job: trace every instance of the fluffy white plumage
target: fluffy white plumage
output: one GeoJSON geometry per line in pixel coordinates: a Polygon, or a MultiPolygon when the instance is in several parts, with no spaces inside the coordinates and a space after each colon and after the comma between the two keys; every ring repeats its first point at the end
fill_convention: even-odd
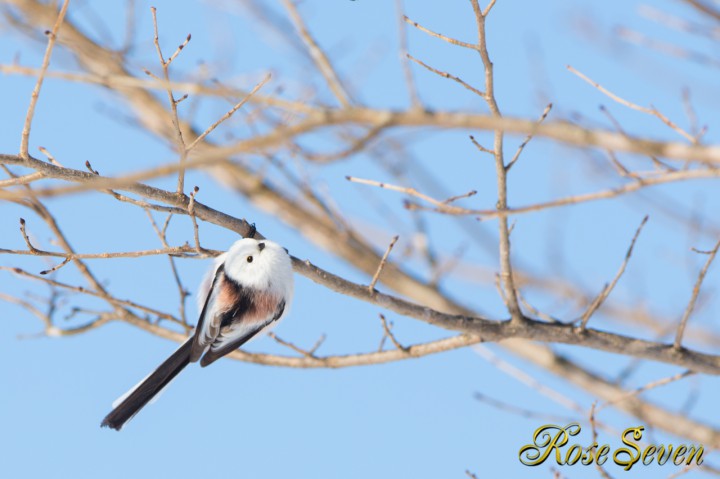
{"type": "Polygon", "coordinates": [[[236,280],[250,286],[255,286],[272,282],[274,288],[281,288],[286,298],[286,310],[288,309],[292,299],[294,289],[293,280],[292,265],[287,250],[274,242],[266,240],[261,240],[266,246],[264,256],[251,263],[247,263],[246,256],[256,250],[258,240],[246,238],[235,242],[227,252],[216,257],[212,268],[207,271],[202,280],[196,297],[198,314],[201,313],[214,278],[219,267],[224,264],[226,273],[236,280]]]}
{"type": "Polygon", "coordinates": [[[113,409],[101,424],[118,430],[147,404],[152,402],[187,364],[200,360],[203,367],[208,365],[259,335],[266,333],[288,314],[294,290],[291,259],[286,249],[271,241],[246,238],[235,242],[228,251],[215,259],[214,264],[201,283],[197,297],[199,317],[194,334],[186,341],[164,362],[143,380],[113,403],[113,409]]]}
{"type": "Polygon", "coordinates": [[[228,251],[216,259],[212,273],[206,276],[201,285],[198,301],[200,317],[195,335],[196,339],[193,356],[199,355],[201,347],[203,353],[209,351],[221,351],[239,341],[243,344],[263,333],[267,333],[287,315],[293,295],[293,281],[291,261],[287,251],[275,242],[245,238],[234,243],[228,251]],[[233,308],[238,310],[237,319],[233,313],[233,308]]]}

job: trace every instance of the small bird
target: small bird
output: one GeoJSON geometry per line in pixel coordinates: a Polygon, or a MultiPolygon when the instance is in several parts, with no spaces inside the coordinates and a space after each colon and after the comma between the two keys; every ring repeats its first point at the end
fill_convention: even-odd
{"type": "Polygon", "coordinates": [[[294,290],[291,259],[286,249],[271,241],[245,238],[235,242],[227,252],[217,257],[214,264],[202,283],[198,297],[198,306],[201,311],[194,333],[164,362],[138,384],[113,403],[113,409],[102,421],[101,426],[119,430],[159,393],[190,363],[200,361],[200,366],[205,367],[244,344],[261,333],[266,333],[287,315],[294,290]]]}

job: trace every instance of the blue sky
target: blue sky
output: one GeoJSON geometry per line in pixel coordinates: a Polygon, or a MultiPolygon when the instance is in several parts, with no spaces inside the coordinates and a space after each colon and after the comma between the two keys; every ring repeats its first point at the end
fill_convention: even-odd
{"type": "MultiPolygon", "coordinates": [[[[120,434],[98,428],[112,401],[172,353],[174,344],[119,322],[70,338],[37,337],[43,326],[22,308],[0,302],[5,334],[0,335],[0,384],[9,385],[0,398],[0,454],[7,477],[187,477],[210,474],[271,478],[464,477],[467,469],[482,477],[553,477],[548,464],[530,470],[517,461],[518,450],[548,418],[524,418],[475,399],[476,392],[550,416],[586,420],[509,377],[469,348],[394,364],[331,370],[283,369],[224,360],[208,368],[188,367],[157,403],[147,407],[120,434]]],[[[712,46],[660,26],[642,15],[641,2],[499,2],[488,21],[489,49],[495,65],[498,104],[506,115],[536,118],[552,100],[552,119],[582,118],[589,125],[612,127],[597,107],[605,104],[632,134],[678,141],[678,137],[656,119],[618,106],[565,69],[569,64],[640,106],[652,104],[687,127],[681,92],[690,87],[700,124],[711,124],[705,142],[718,143],[712,123],[720,106],[712,69],[623,42],[616,34],[618,25],[712,53],[712,46]]],[[[613,276],[643,215],[652,214],[616,296],[635,305],[643,299],[652,313],[679,320],[703,260],[689,248],[709,249],[716,240],[709,234],[694,235],[658,212],[661,205],[636,196],[518,217],[513,236],[516,265],[546,276],[557,275],[594,292],[613,276]]],[[[269,31],[252,17],[244,2],[160,2],[156,2],[163,46],[171,50],[191,32],[194,37],[174,66],[176,78],[191,78],[202,63],[225,83],[246,87],[272,71],[271,87],[301,96],[306,80],[317,86],[319,101],[333,103],[321,80],[308,79],[311,63],[297,60],[298,44],[269,31]]],[[[167,163],[176,159],[168,145],[134,127],[120,98],[101,88],[49,79],[44,84],[32,131],[31,152],[45,146],[66,166],[81,169],[87,159],[103,174],[112,175],[167,163]]],[[[300,8],[315,36],[337,64],[356,99],[377,108],[406,108],[408,102],[397,52],[397,18],[393,3],[368,0],[325,2],[305,0],[300,8]]],[[[328,338],[319,353],[338,354],[375,350],[382,335],[378,307],[340,296],[296,274],[296,296],[291,313],[276,333],[308,348],[324,333],[328,338]]],[[[469,133],[487,144],[490,132],[398,132],[416,161],[412,178],[421,190],[438,177],[446,196],[478,190],[465,206],[493,208],[496,191],[493,165],[466,140],[469,133]]],[[[382,249],[394,233],[402,237],[395,254],[412,234],[412,222],[401,206],[402,195],[346,183],[345,175],[390,180],[384,167],[362,155],[325,167],[308,167],[304,172],[338,201],[338,207],[382,249]],[[384,216],[366,201],[368,194],[389,204],[395,216],[384,216]]],[[[535,138],[511,174],[510,205],[518,206],[620,184],[600,163],[597,155],[535,138]]],[[[122,251],[160,247],[144,212],[97,193],[47,200],[77,252],[122,251]]],[[[506,315],[492,283],[475,278],[476,270],[497,271],[497,252],[480,246],[477,237],[495,238],[496,223],[469,220],[470,237],[456,219],[427,215],[428,229],[445,257],[463,247],[468,272],[441,285],[452,297],[496,319],[506,315]]],[[[190,172],[186,184],[199,186],[201,202],[254,222],[264,235],[286,245],[294,255],[354,281],[367,283],[370,278],[319,249],[288,227],[217,184],[209,174],[190,172]]],[[[178,299],[165,257],[89,261],[94,271],[114,294],[175,313],[178,299]]],[[[483,74],[478,56],[410,29],[408,44],[413,56],[480,86],[483,74]]],[[[468,2],[406,2],[406,14],[428,28],[472,42],[475,27],[468,2]]],[[[0,152],[16,152],[34,78],[3,74],[0,101],[3,106],[0,152]]],[[[95,37],[120,47],[125,26],[123,2],[73,2],[69,16],[95,37]]],[[[673,409],[699,391],[691,416],[716,425],[715,378],[695,377],[647,396],[673,409]]],[[[487,111],[481,100],[457,85],[413,67],[421,98],[430,108],[487,111]]],[[[720,205],[720,196],[709,179],[657,189],[681,214],[711,217],[720,205]]],[[[35,244],[54,249],[42,221],[17,205],[0,202],[0,248],[24,248],[17,219],[24,216],[35,244]]],[[[39,66],[44,47],[5,25],[0,31],[0,63],[39,66]]],[[[137,40],[128,67],[140,77],[144,68],[157,69],[149,4],[137,2],[137,40]]],[[[489,349],[588,410],[594,398],[490,345],[489,349]]],[[[611,376],[631,361],[623,357],[572,347],[557,347],[577,361],[611,376]]],[[[402,342],[426,340],[449,334],[408,319],[389,315],[402,342]]],[[[47,293],[46,287],[0,272],[0,292],[21,296],[47,293]]],[[[207,126],[229,109],[224,101],[193,103],[195,124],[207,126]]],[[[601,419],[616,428],[601,435],[600,441],[619,446],[618,432],[639,421],[607,409],[601,419]]],[[[211,260],[178,260],[182,281],[193,292],[211,260]]],[[[236,239],[235,234],[201,222],[203,245],[224,250],[236,239]]],[[[639,369],[629,383],[636,386],[680,372],[675,368],[648,363],[639,369]]],[[[528,299],[560,316],[572,317],[578,306],[559,303],[536,291],[528,299]]],[[[175,217],[169,231],[174,245],[193,240],[190,219],[175,217]]],[[[45,259],[0,256],[0,263],[38,272],[49,265],[45,259]]],[[[708,299],[691,320],[711,329],[717,304],[708,299]]],[[[595,326],[653,339],[649,331],[605,320],[595,326]]],[[[249,350],[292,354],[267,337],[249,344],[249,350]]],[[[68,54],[58,49],[50,68],[65,71],[78,68],[68,54]]],[[[633,468],[636,477],[668,476],[675,468],[633,468]]],[[[69,295],[60,319],[74,306],[95,307],[101,303],[69,295]]],[[[697,19],[676,2],[656,2],[657,9],[697,19]]],[[[597,472],[578,466],[560,469],[568,477],[590,477],[597,472]]],[[[69,265],[56,278],[71,283],[83,280],[69,265]]],[[[219,141],[239,126],[231,121],[214,133],[219,141]]],[[[423,278],[429,273],[420,262],[408,262],[407,268],[423,278]]],[[[719,276],[711,271],[704,288],[715,292],[719,276]]],[[[654,443],[681,442],[660,432],[652,435],[654,443]]],[[[151,184],[172,189],[175,178],[160,178],[151,184]]],[[[522,138],[509,137],[505,149],[511,155],[522,138]]],[[[325,148],[321,138],[309,137],[310,147],[325,148]]],[[[590,432],[585,428],[579,442],[590,443],[590,432]]],[[[189,302],[189,316],[195,316],[194,300],[189,302]]]]}

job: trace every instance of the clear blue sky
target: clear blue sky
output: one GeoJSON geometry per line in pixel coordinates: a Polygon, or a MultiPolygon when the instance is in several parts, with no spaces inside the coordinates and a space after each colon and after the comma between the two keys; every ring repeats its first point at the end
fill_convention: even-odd
{"type": "MultiPolygon", "coordinates": [[[[475,391],[536,412],[585,420],[511,378],[468,349],[392,364],[336,370],[299,370],[267,367],[223,360],[209,368],[188,367],[157,403],[146,408],[120,434],[98,427],[113,400],[161,362],[176,346],[120,322],[72,338],[35,337],[42,325],[22,308],[0,302],[1,333],[0,456],[3,477],[193,477],[211,475],[255,478],[463,478],[466,468],[481,477],[553,477],[548,464],[530,470],[517,461],[518,450],[547,418],[524,418],[475,400],[475,391]]],[[[489,49],[496,66],[498,103],[507,115],[537,117],[549,100],[555,105],[551,118],[584,117],[590,124],[608,126],[597,105],[606,104],[629,132],[679,141],[656,120],[615,105],[565,69],[568,63],[639,105],[652,104],[687,125],[680,92],[690,86],[700,122],[711,124],[706,142],[719,142],[712,120],[718,118],[716,71],[628,44],[613,36],[614,27],[627,26],[669,41],[688,42],[688,37],[666,30],[639,14],[641,2],[499,2],[488,21],[489,49]]],[[[265,30],[240,2],[160,2],[156,2],[164,48],[173,49],[189,32],[194,36],[172,72],[180,79],[205,62],[224,83],[245,87],[271,70],[272,86],[297,95],[311,64],[291,61],[300,46],[265,30]]],[[[171,149],[126,121],[126,110],[118,98],[100,88],[50,79],[44,85],[32,132],[31,150],[44,145],[66,166],[81,169],[87,159],[102,173],[112,175],[173,161],[171,149]]],[[[513,235],[517,263],[544,273],[555,270],[594,292],[613,276],[642,217],[653,210],[639,195],[629,199],[519,217],[513,235]],[[561,265],[553,253],[563,251],[561,265]]],[[[408,104],[397,54],[397,18],[393,3],[368,0],[324,2],[305,0],[300,8],[318,41],[329,50],[357,99],[371,106],[403,108],[408,104]]],[[[652,217],[617,294],[626,299],[646,297],[649,310],[679,319],[701,261],[688,248],[709,249],[713,238],[693,235],[659,215],[652,217]]],[[[382,334],[377,307],[340,296],[296,275],[296,301],[277,335],[309,348],[322,333],[329,337],[319,353],[350,353],[375,349],[382,334]]],[[[143,212],[104,195],[84,194],[46,202],[79,252],[118,251],[160,247],[143,212]]],[[[594,177],[598,161],[585,153],[535,139],[511,177],[510,202],[516,206],[619,184],[611,177],[594,177]]],[[[479,190],[468,206],[492,208],[496,185],[492,166],[467,140],[468,131],[409,136],[418,163],[417,186],[427,188],[427,178],[440,178],[449,195],[479,190]]],[[[308,174],[338,200],[340,209],[359,226],[379,226],[406,241],[413,228],[395,193],[372,191],[344,182],[345,175],[389,179],[381,168],[362,156],[324,168],[309,168],[308,174]],[[402,221],[394,225],[361,199],[364,194],[389,200],[402,221]]],[[[190,173],[187,184],[199,186],[203,203],[255,222],[263,234],[287,246],[293,254],[357,282],[369,278],[324,253],[287,227],[200,173],[190,173]]],[[[119,298],[130,298],[174,313],[178,300],[165,257],[90,261],[95,272],[119,298]]],[[[411,30],[408,47],[413,56],[480,86],[483,74],[478,56],[411,30]]],[[[0,152],[15,153],[34,79],[4,74],[0,79],[0,152]]],[[[407,1],[406,14],[431,29],[474,42],[474,26],[469,3],[407,1]]],[[[71,3],[70,18],[95,36],[121,46],[125,24],[123,2],[78,2],[71,3]],[[101,18],[103,29],[90,28],[101,18]]],[[[487,111],[480,99],[453,83],[414,67],[422,99],[432,108],[487,111]]],[[[467,245],[466,264],[497,270],[497,255],[470,242],[454,220],[428,216],[430,230],[447,254],[467,245]]],[[[17,223],[22,215],[36,244],[53,249],[47,229],[26,209],[0,202],[0,248],[25,248],[17,223]]],[[[443,283],[452,296],[496,318],[506,317],[493,285],[470,279],[443,283]]],[[[0,63],[39,66],[44,47],[4,25],[0,32],[0,63]]],[[[719,211],[720,196],[709,180],[661,190],[688,211],[719,211]]],[[[149,4],[137,1],[137,39],[129,67],[138,75],[156,64],[149,4]]],[[[691,415],[716,424],[716,379],[692,378],[701,393],[691,415]]],[[[602,371],[619,371],[628,358],[561,346],[563,352],[602,371]]],[[[399,339],[409,342],[448,334],[391,314],[399,339]]],[[[593,398],[532,367],[513,361],[533,376],[588,409],[593,398]]],[[[0,271],[0,292],[22,296],[47,293],[46,288],[0,271]]],[[[211,261],[178,261],[183,282],[193,292],[211,261]]],[[[202,241],[207,248],[226,249],[236,235],[201,223],[202,241]]],[[[630,381],[637,386],[675,373],[676,369],[647,363],[630,381]]],[[[687,400],[690,381],[651,397],[675,408],[687,400]]],[[[224,102],[202,104],[193,119],[199,126],[211,123],[228,108],[224,102]]],[[[37,272],[48,267],[45,259],[0,256],[0,263],[37,272]]],[[[190,220],[177,217],[170,230],[175,245],[192,239],[190,220]]],[[[639,424],[638,420],[607,410],[601,417],[618,431],[639,424]]],[[[250,344],[249,350],[290,354],[267,337],[250,344]]],[[[66,71],[76,69],[70,57],[59,49],[50,68],[66,71]]],[[[665,477],[677,469],[633,468],[634,477],[665,477]]],[[[596,471],[579,466],[561,469],[566,477],[595,477],[596,471]]],[[[60,319],[78,304],[91,308],[99,304],[69,296],[60,319]]],[[[709,323],[718,304],[710,302],[692,320],[709,323]]],[[[69,265],[57,277],[66,282],[82,281],[69,265]]],[[[538,294],[537,301],[561,315],[574,310],[569,305],[545,304],[538,294]]],[[[479,233],[495,234],[495,222],[479,225],[468,219],[479,233]]],[[[686,12],[675,2],[655,3],[669,13],[686,12]]],[[[603,431],[600,441],[619,446],[618,435],[603,431]]],[[[706,291],[717,290],[720,275],[709,274],[706,291]]],[[[658,432],[653,442],[681,441],[658,432]]],[[[510,138],[506,149],[511,154],[521,138],[510,138]]],[[[428,273],[421,265],[409,264],[420,276],[428,273]]],[[[608,323],[601,326],[624,332],[622,325],[608,323]]],[[[217,132],[219,138],[233,130],[231,124],[217,132]]],[[[590,433],[585,429],[579,442],[590,443],[590,433]]],[[[152,182],[171,188],[172,178],[152,182]]],[[[488,348],[509,360],[502,350],[491,344],[488,348]]],[[[390,237],[371,238],[380,246],[390,237]]]]}

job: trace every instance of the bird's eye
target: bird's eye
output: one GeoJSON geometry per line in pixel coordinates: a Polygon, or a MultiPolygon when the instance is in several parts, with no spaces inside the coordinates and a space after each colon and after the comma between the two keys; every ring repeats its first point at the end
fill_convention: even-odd
{"type": "Polygon", "coordinates": [[[248,256],[247,258],[247,262],[250,263],[254,262],[253,261],[253,256],[248,256]]]}

